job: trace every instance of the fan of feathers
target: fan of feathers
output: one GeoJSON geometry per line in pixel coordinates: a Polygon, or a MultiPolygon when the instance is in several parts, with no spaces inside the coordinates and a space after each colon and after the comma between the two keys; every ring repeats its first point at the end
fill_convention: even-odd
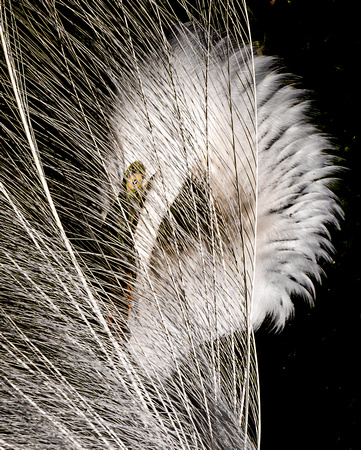
{"type": "Polygon", "coordinates": [[[75,0],[1,1],[1,66],[0,272],[1,284],[0,444],[1,448],[255,449],[260,447],[260,406],[257,361],[254,333],[266,317],[280,330],[293,312],[293,296],[313,302],[315,281],[321,281],[320,260],[327,260],[332,250],[327,225],[336,225],[342,214],[330,187],[336,168],[327,152],[332,145],[310,122],[305,92],[295,86],[291,77],[279,71],[277,59],[262,54],[252,43],[246,4],[241,1],[193,2],[147,1],[91,2],[75,0]]]}

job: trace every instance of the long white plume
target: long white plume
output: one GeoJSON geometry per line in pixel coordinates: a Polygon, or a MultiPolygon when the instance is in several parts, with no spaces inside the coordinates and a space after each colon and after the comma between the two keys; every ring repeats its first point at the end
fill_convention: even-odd
{"type": "Polygon", "coordinates": [[[1,128],[0,231],[1,323],[0,448],[249,449],[260,448],[259,386],[254,332],[268,316],[280,330],[293,312],[292,297],[296,295],[313,302],[313,281],[321,278],[320,259],[327,259],[332,248],[326,226],[336,223],[342,212],[328,187],[335,169],[327,152],[331,145],[309,121],[305,93],[292,84],[292,78],[278,71],[276,59],[262,55],[252,45],[246,5],[238,1],[180,2],[27,1],[1,3],[1,128]]]}

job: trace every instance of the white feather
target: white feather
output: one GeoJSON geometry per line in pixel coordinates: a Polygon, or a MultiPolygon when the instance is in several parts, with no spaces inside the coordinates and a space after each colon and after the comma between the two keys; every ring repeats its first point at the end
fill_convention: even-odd
{"type": "Polygon", "coordinates": [[[228,2],[190,10],[180,1],[178,5],[190,22],[184,27],[173,12],[156,2],[118,5],[69,1],[61,4],[23,2],[21,8],[9,1],[2,3],[0,31],[4,56],[1,67],[4,107],[1,117],[1,228],[0,276],[2,284],[1,328],[2,364],[1,406],[4,410],[0,423],[7,432],[0,435],[1,445],[13,448],[189,448],[258,448],[260,443],[257,359],[253,332],[268,315],[280,329],[292,313],[294,295],[313,301],[313,281],[321,278],[320,259],[327,259],[332,248],[326,226],[336,223],[340,210],[328,186],[334,169],[326,152],[331,145],[308,121],[309,106],[303,91],[292,86],[290,78],[276,70],[277,60],[257,54],[240,28],[249,26],[246,7],[228,2]]]}

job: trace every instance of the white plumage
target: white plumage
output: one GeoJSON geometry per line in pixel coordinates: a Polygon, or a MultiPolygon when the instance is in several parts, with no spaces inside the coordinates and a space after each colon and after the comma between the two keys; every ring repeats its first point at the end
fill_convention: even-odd
{"type": "Polygon", "coordinates": [[[3,415],[0,421],[8,431],[0,437],[2,445],[50,448],[254,448],[259,446],[259,402],[257,364],[253,333],[268,315],[279,329],[293,312],[292,296],[297,295],[313,301],[313,279],[320,280],[319,259],[327,259],[332,248],[326,226],[337,222],[340,210],[328,186],[334,169],[326,152],[330,143],[308,121],[309,105],[302,91],[292,85],[291,78],[278,72],[275,59],[257,54],[241,30],[237,7],[220,3],[219,22],[212,20],[214,11],[186,11],[191,22],[186,27],[157,4],[122,5],[116,11],[95,1],[94,6],[69,2],[56,8],[43,3],[18,9],[8,2],[1,7],[1,33],[4,57],[2,76],[6,109],[1,117],[4,134],[1,181],[1,275],[3,294],[1,342],[4,352],[2,373],[3,415]],[[232,38],[227,24],[234,22],[232,38]],[[94,40],[87,45],[88,33],[94,40]]]}
{"type": "Polygon", "coordinates": [[[231,42],[221,41],[208,53],[198,34],[186,29],[178,37],[170,56],[171,72],[164,72],[164,60],[153,61],[151,75],[146,71],[140,82],[146,101],[130,99],[119,107],[121,119],[116,116],[115,124],[126,167],[139,160],[144,166],[148,179],[152,178],[134,235],[135,248],[139,257],[139,278],[143,274],[134,294],[138,305],[131,310],[132,345],[139,347],[138,357],[144,352],[159,370],[165,370],[158,358],[170,360],[171,348],[166,353],[168,328],[177,333],[176,344],[179,352],[189,352],[186,337],[189,331],[182,318],[184,312],[179,304],[169,305],[169,298],[178,298],[170,276],[181,261],[183,282],[181,288],[189,321],[198,335],[197,340],[205,340],[211,336],[220,336],[244,329],[246,318],[244,290],[252,301],[249,310],[252,327],[257,328],[267,315],[271,316],[277,328],[281,328],[293,310],[291,295],[297,294],[312,302],[313,287],[312,279],[320,279],[319,258],[326,258],[330,246],[325,224],[335,223],[336,203],[327,187],[327,178],[330,174],[330,158],[323,153],[330,145],[307,120],[308,103],[302,101],[303,93],[286,82],[284,75],[275,72],[273,59],[262,56],[253,56],[251,49],[232,48],[232,58],[226,58],[231,42]],[[221,221],[228,233],[208,246],[203,241],[210,237],[200,232],[185,249],[167,248],[162,266],[158,249],[156,267],[152,271],[151,256],[155,248],[160,224],[189,177],[201,179],[206,178],[207,192],[214,206],[214,223],[221,221]],[[202,279],[203,275],[214,284],[211,289],[202,279]],[[167,264],[172,264],[173,268],[163,272],[167,264]],[[156,301],[151,290],[156,285],[156,301]],[[254,63],[254,78],[250,70],[254,63]]]}

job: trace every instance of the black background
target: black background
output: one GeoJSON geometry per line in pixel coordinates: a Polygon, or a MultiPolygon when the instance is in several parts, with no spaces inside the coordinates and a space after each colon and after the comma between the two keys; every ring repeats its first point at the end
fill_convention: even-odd
{"type": "Polygon", "coordinates": [[[315,304],[312,308],[295,298],[295,316],[281,334],[274,334],[266,324],[256,335],[260,372],[262,413],[262,450],[275,449],[361,449],[360,430],[360,396],[359,391],[360,371],[359,352],[360,338],[360,191],[360,109],[361,97],[359,60],[361,53],[361,23],[356,1],[349,0],[279,0],[273,1],[255,0],[248,2],[253,40],[263,47],[263,53],[279,56],[287,71],[301,76],[300,85],[310,90],[315,112],[313,120],[323,132],[331,136],[335,147],[336,163],[344,167],[333,189],[339,197],[345,216],[340,230],[332,230],[332,240],[336,249],[332,264],[323,264],[326,275],[321,286],[317,287],[315,304]]]}

